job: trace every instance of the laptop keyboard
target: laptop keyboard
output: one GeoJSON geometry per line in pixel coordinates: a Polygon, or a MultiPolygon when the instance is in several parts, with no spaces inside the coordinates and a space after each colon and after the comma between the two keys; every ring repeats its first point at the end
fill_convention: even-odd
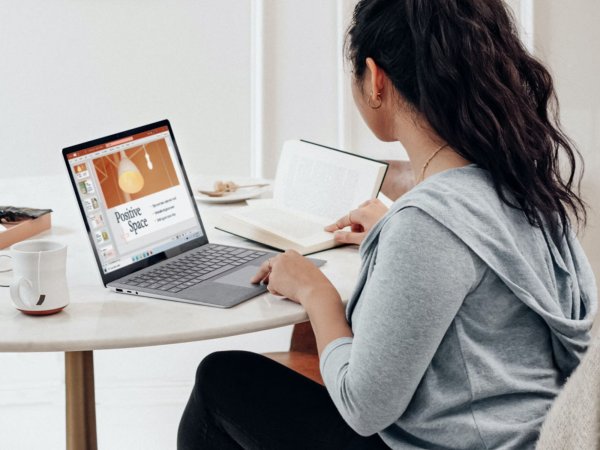
{"type": "Polygon", "coordinates": [[[200,283],[229,270],[265,255],[265,252],[209,244],[187,254],[155,269],[150,270],[123,281],[128,285],[135,287],[159,290],[167,292],[176,293],[200,283]]]}

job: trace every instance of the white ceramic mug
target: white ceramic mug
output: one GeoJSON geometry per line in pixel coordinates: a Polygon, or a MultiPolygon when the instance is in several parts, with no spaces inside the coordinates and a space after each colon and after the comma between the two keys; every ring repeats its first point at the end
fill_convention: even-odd
{"type": "Polygon", "coordinates": [[[60,311],[69,304],[69,294],[66,277],[66,261],[67,249],[66,245],[57,242],[46,240],[27,240],[12,245],[10,249],[13,269],[13,280],[10,286],[11,297],[17,309],[27,314],[36,315],[46,315],[55,313],[60,311]]]}

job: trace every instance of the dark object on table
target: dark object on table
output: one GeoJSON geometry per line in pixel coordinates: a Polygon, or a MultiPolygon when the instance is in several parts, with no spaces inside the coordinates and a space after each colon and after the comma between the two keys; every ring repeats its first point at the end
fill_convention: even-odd
{"type": "Polygon", "coordinates": [[[39,209],[23,207],[4,206],[0,206],[0,223],[13,223],[18,222],[29,219],[34,219],[42,216],[51,212],[51,209],[39,209]]]}

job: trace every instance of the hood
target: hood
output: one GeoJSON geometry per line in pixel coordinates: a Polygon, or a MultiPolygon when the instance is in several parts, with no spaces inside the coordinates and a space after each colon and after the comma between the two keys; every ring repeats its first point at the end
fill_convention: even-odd
{"type": "Polygon", "coordinates": [[[376,245],[380,231],[390,217],[407,207],[417,207],[442,224],[457,236],[494,271],[518,299],[538,314],[545,322],[551,331],[553,351],[557,366],[566,378],[579,363],[588,345],[597,305],[597,290],[594,275],[586,257],[575,235],[569,230],[556,243],[539,228],[531,226],[522,212],[503,203],[497,195],[488,172],[472,164],[468,166],[450,170],[431,176],[393,204],[388,213],[370,232],[362,243],[360,251],[363,258],[363,266],[369,266],[371,257],[376,251],[376,245]]]}

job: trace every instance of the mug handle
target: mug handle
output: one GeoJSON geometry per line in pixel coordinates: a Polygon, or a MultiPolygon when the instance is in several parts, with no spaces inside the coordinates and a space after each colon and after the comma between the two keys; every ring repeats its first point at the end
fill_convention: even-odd
{"type": "MultiPolygon", "coordinates": [[[[0,270],[0,274],[11,272],[12,272],[12,268],[8,268],[10,269],[4,269],[0,270]]],[[[12,257],[10,255],[6,254],[0,254],[0,258],[7,258],[12,259],[12,257]]],[[[11,286],[9,285],[8,285],[0,284],[0,287],[4,287],[7,288],[11,286]]]]}
{"type": "Polygon", "coordinates": [[[14,281],[10,285],[10,291],[11,297],[18,307],[28,310],[32,308],[34,305],[27,302],[22,299],[20,293],[21,287],[25,284],[27,284],[31,290],[33,287],[31,281],[25,278],[21,277],[14,281]]]}

